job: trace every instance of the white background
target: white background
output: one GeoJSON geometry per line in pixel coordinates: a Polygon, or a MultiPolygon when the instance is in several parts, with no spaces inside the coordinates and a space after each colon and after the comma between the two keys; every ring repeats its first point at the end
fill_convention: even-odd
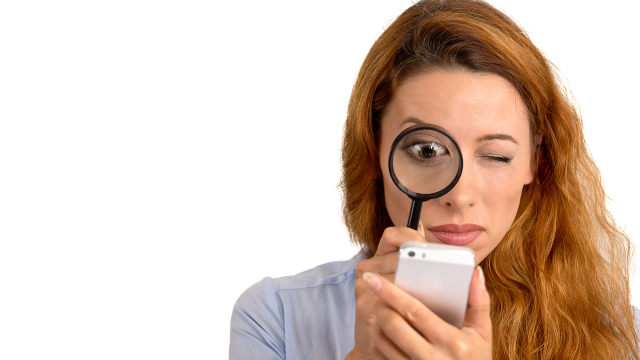
{"type": "MultiPolygon", "coordinates": [[[[230,1],[7,1],[0,3],[0,359],[220,359],[227,358],[229,323],[233,303],[245,288],[265,277],[296,273],[324,262],[347,259],[355,253],[341,222],[339,191],[341,133],[351,86],[369,47],[390,21],[412,3],[408,1],[230,1]]],[[[634,240],[640,240],[638,174],[639,73],[638,24],[632,1],[593,6],[584,1],[501,1],[492,2],[520,22],[543,52],[556,64],[580,103],[590,146],[602,172],[615,216],[634,240]]],[[[640,281],[633,282],[634,299],[640,299],[640,281]]]]}

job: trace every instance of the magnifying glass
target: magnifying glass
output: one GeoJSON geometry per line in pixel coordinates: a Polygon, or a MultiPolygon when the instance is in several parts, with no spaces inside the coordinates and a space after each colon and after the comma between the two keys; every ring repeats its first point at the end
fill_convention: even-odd
{"type": "Polygon", "coordinates": [[[420,124],[406,129],[397,136],[392,145],[389,157],[389,169],[391,178],[397,187],[409,197],[412,201],[407,227],[417,230],[421,211],[422,203],[446,194],[456,185],[462,173],[463,163],[460,149],[453,137],[442,128],[432,124],[420,124]]]}

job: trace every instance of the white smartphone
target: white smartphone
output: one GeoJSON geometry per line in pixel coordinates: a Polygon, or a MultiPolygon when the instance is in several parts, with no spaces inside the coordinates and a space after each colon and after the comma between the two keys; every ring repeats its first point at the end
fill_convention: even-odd
{"type": "Polygon", "coordinates": [[[451,325],[461,328],[463,323],[468,300],[469,289],[475,265],[475,256],[474,251],[466,247],[440,244],[435,244],[419,242],[406,242],[400,246],[395,282],[402,289],[425,304],[433,312],[451,325]]]}

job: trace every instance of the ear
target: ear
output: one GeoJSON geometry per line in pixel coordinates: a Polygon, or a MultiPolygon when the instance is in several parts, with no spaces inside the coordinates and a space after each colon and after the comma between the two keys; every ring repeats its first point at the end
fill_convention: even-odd
{"type": "Polygon", "coordinates": [[[537,133],[534,138],[535,142],[535,147],[532,154],[530,170],[526,180],[525,185],[530,184],[533,180],[537,167],[537,164],[538,152],[543,139],[543,134],[541,133],[537,133]]]}

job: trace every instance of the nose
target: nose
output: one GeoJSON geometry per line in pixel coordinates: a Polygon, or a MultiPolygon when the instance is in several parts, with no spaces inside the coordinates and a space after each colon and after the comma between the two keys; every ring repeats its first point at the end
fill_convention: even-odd
{"type": "Polygon", "coordinates": [[[478,185],[476,175],[471,162],[471,164],[463,167],[463,170],[458,182],[448,193],[436,199],[442,207],[452,210],[460,211],[473,206],[478,202],[478,185]]]}

